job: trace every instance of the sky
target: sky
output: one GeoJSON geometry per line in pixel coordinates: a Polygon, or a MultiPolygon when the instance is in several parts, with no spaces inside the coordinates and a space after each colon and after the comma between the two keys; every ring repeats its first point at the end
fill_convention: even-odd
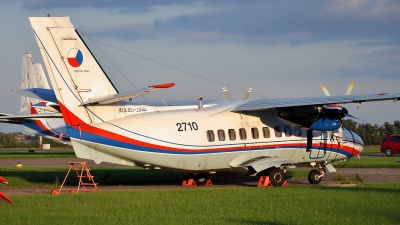
{"type": "MultiPolygon", "coordinates": [[[[233,98],[243,98],[248,87],[253,89],[252,98],[267,97],[295,97],[322,96],[321,85],[326,85],[331,95],[340,95],[345,93],[350,82],[356,82],[352,94],[400,92],[400,2],[395,0],[342,0],[330,1],[312,0],[304,1],[232,0],[206,1],[172,0],[137,1],[125,0],[102,1],[54,0],[3,0],[0,9],[0,78],[0,112],[14,114],[19,112],[20,97],[10,91],[20,88],[21,56],[26,53],[32,54],[34,62],[43,63],[27,17],[46,16],[69,16],[118,90],[122,92],[157,84],[175,82],[176,87],[146,96],[151,100],[197,100],[201,94],[205,100],[225,98],[221,88],[226,87],[233,98]]],[[[357,109],[354,104],[346,104],[349,113],[370,123],[380,125],[400,119],[400,102],[388,102],[364,103],[357,109]]],[[[16,125],[0,124],[0,132],[23,131],[22,126],[16,125]]]]}

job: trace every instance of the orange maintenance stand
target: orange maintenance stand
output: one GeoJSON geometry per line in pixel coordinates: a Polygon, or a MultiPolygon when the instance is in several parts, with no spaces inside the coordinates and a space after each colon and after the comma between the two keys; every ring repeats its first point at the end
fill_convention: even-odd
{"type": "Polygon", "coordinates": [[[86,162],[67,162],[71,165],[62,184],[58,190],[55,189],[51,192],[53,195],[58,194],[62,191],[63,187],[68,176],[71,170],[74,170],[76,174],[79,181],[77,189],[75,189],[69,190],[69,193],[74,194],[79,192],[81,186],[85,192],[93,191],[98,192],[99,192],[97,185],[94,180],[94,175],[93,177],[90,173],[90,169],[87,167],[86,162]],[[89,191],[86,187],[89,186],[95,188],[89,191]],[[83,179],[87,180],[84,183],[83,179]]]}

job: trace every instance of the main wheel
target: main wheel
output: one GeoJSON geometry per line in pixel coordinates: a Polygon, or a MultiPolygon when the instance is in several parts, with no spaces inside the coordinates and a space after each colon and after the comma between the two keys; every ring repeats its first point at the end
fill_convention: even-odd
{"type": "Polygon", "coordinates": [[[204,173],[198,173],[193,176],[194,182],[195,182],[197,186],[204,186],[206,183],[208,179],[209,175],[204,173]]]}
{"type": "Polygon", "coordinates": [[[270,181],[273,186],[281,186],[283,184],[284,180],[283,174],[281,169],[279,168],[272,168],[274,169],[270,169],[269,173],[269,177],[270,181]]]}
{"type": "Polygon", "coordinates": [[[319,174],[320,176],[320,171],[315,169],[314,169],[310,171],[308,175],[308,180],[310,184],[319,184],[321,182],[322,178],[323,177],[320,177],[318,179],[319,174]]]}
{"type": "Polygon", "coordinates": [[[385,151],[386,156],[389,157],[393,156],[393,150],[391,148],[387,148],[385,151]]]}

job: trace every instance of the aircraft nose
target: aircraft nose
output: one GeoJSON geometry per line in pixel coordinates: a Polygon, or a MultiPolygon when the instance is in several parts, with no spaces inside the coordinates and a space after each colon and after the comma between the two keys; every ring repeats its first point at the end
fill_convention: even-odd
{"type": "Polygon", "coordinates": [[[364,143],[362,139],[355,133],[351,131],[347,130],[343,130],[343,139],[345,143],[347,143],[346,145],[355,149],[355,150],[359,152],[354,154],[355,155],[361,153],[364,147],[364,143]]]}

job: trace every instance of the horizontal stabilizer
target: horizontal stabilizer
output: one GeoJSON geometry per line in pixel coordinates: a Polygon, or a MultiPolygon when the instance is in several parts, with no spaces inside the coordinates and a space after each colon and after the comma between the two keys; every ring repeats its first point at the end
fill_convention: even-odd
{"type": "Polygon", "coordinates": [[[44,101],[37,103],[31,106],[37,109],[39,109],[47,111],[57,113],[61,113],[60,108],[58,104],[53,102],[42,102],[44,101]]]}
{"type": "Polygon", "coordinates": [[[29,88],[31,89],[13,90],[14,94],[22,96],[34,98],[39,99],[46,101],[53,102],[57,102],[56,96],[55,95],[54,90],[50,89],[36,88],[29,88]]]}
{"type": "Polygon", "coordinates": [[[113,95],[95,99],[90,100],[82,104],[83,106],[97,104],[108,104],[121,101],[123,100],[137,97],[161,90],[172,87],[176,84],[174,83],[169,83],[167,84],[153,85],[146,88],[136,90],[132,92],[127,92],[113,95]]]}

